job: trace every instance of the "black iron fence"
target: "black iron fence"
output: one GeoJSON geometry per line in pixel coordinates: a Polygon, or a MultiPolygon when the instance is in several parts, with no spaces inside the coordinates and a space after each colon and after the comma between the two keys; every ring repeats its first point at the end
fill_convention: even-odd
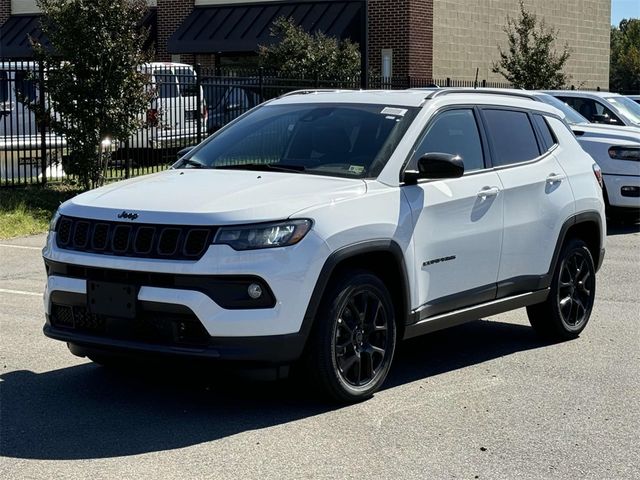
{"type": "MultiPolygon", "coordinates": [[[[295,90],[308,89],[358,89],[364,85],[373,89],[395,89],[441,87],[476,87],[509,88],[509,84],[496,82],[406,77],[381,78],[372,76],[366,79],[358,78],[336,81],[319,78],[284,78],[276,72],[268,72],[262,69],[247,71],[194,68],[178,64],[154,63],[142,67],[149,77],[149,86],[155,94],[146,111],[140,113],[138,130],[129,138],[119,142],[105,137],[102,147],[112,157],[106,173],[106,180],[122,179],[166,169],[174,162],[180,149],[200,142],[210,134],[262,102],[295,90]]],[[[0,62],[0,188],[61,181],[71,176],[65,167],[70,154],[65,138],[51,129],[46,119],[34,113],[36,108],[47,109],[46,73],[36,62],[0,62]]]]}

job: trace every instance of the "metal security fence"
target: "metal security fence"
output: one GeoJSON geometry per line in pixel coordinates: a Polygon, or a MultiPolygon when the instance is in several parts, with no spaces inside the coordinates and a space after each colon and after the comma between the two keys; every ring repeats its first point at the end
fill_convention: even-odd
{"type": "MultiPolygon", "coordinates": [[[[395,89],[449,87],[471,87],[510,88],[507,83],[468,80],[419,78],[412,76],[384,78],[378,76],[360,77],[336,81],[322,78],[290,78],[263,69],[245,70],[208,69],[173,63],[149,63],[140,68],[148,75],[148,87],[154,94],[146,110],[139,114],[139,128],[130,138],[118,142],[105,138],[102,146],[110,155],[109,167],[106,172],[106,180],[115,180],[163,170],[175,162],[179,150],[197,143],[247,111],[265,101],[295,90],[314,89],[358,89],[364,86],[373,89],[395,89]]],[[[66,161],[72,154],[64,137],[51,129],[46,119],[34,112],[47,109],[46,72],[37,62],[0,62],[0,188],[61,181],[71,176],[65,170],[66,161]]]]}

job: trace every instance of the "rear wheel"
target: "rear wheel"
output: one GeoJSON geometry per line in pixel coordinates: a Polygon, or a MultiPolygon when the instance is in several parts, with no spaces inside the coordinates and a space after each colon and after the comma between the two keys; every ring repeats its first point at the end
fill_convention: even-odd
{"type": "Polygon", "coordinates": [[[331,398],[343,402],[356,402],[368,398],[382,386],[388,374],[394,354],[396,341],[396,328],[394,310],[391,297],[383,282],[376,276],[368,272],[359,270],[352,270],[343,273],[334,283],[330,291],[325,295],[317,316],[307,352],[307,361],[316,382],[331,398]]]}
{"type": "Polygon", "coordinates": [[[563,248],[555,271],[548,298],[545,302],[527,307],[528,317],[533,328],[544,338],[554,341],[568,340],[578,337],[588,323],[594,303],[596,285],[595,268],[592,256],[584,241],[577,239],[571,239],[563,248]]]}

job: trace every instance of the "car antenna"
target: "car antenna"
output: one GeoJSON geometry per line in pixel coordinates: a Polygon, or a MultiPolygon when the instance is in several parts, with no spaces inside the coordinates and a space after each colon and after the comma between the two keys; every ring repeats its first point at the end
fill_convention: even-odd
{"type": "Polygon", "coordinates": [[[479,67],[477,67],[476,70],[475,78],[474,83],[474,89],[477,89],[478,87],[478,83],[479,67]]]}

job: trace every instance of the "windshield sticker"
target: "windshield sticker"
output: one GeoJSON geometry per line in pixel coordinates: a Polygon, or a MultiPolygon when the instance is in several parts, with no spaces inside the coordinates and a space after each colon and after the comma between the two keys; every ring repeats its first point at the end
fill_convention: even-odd
{"type": "Polygon", "coordinates": [[[365,168],[364,166],[354,165],[350,165],[349,170],[349,172],[356,174],[361,174],[363,173],[365,168]]]}
{"type": "Polygon", "coordinates": [[[403,116],[409,111],[406,109],[396,108],[390,107],[385,107],[381,112],[381,114],[386,115],[403,116]]]}

